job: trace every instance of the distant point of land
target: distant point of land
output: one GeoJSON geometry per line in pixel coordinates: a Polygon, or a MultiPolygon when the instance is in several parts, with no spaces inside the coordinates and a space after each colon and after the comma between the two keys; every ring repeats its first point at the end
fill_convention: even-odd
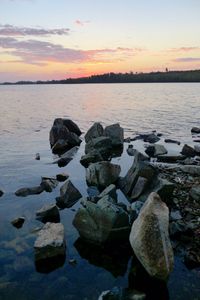
{"type": "Polygon", "coordinates": [[[1,85],[15,85],[38,84],[72,84],[105,83],[150,83],[181,82],[200,82],[200,70],[178,71],[168,71],[167,68],[165,72],[135,73],[131,72],[127,73],[114,73],[112,72],[98,75],[94,75],[87,77],[73,78],[69,78],[60,80],[36,81],[20,81],[12,83],[8,82],[1,83],[1,85]]]}

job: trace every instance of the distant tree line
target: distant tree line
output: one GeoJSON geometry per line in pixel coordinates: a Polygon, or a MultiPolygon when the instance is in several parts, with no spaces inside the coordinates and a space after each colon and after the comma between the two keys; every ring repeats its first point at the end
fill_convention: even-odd
{"type": "Polygon", "coordinates": [[[99,83],[155,83],[162,82],[160,83],[169,82],[200,82],[200,70],[180,71],[168,71],[167,68],[165,72],[138,73],[131,72],[127,73],[112,73],[114,72],[98,75],[93,75],[88,77],[72,78],[65,79],[59,80],[38,81],[32,82],[34,81],[19,81],[15,83],[4,82],[3,85],[14,84],[20,85],[25,84],[76,84],[99,83]]]}

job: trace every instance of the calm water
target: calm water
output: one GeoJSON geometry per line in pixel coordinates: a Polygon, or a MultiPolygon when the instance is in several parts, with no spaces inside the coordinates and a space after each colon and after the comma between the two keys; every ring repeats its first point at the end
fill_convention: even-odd
{"type": "MultiPolygon", "coordinates": [[[[78,163],[85,147],[83,142],[74,160],[66,167],[61,169],[51,162],[55,159],[50,150],[48,138],[53,121],[57,117],[65,117],[70,118],[76,122],[84,133],[94,121],[100,121],[105,125],[118,122],[124,127],[126,136],[131,136],[137,131],[156,130],[164,134],[164,137],[174,138],[187,143],[192,143],[190,131],[191,127],[200,125],[199,109],[200,105],[200,84],[171,84],[122,84],[30,86],[0,86],[0,188],[6,192],[0,200],[0,299],[43,299],[96,300],[102,291],[118,286],[127,287],[130,280],[131,256],[127,253],[120,249],[120,253],[115,251],[103,251],[98,248],[91,248],[81,243],[78,239],[78,234],[71,224],[75,212],[70,209],[66,209],[61,212],[61,221],[65,227],[67,246],[67,255],[65,265],[46,275],[35,270],[33,245],[36,238],[36,229],[41,227],[41,223],[35,220],[35,212],[46,203],[53,203],[59,192],[60,185],[51,193],[43,193],[39,195],[22,198],[14,195],[15,191],[22,187],[39,185],[41,176],[54,176],[61,172],[69,173],[71,179],[83,195],[87,195],[87,187],[85,181],[85,169],[78,163]],[[11,225],[10,220],[23,215],[26,219],[23,227],[18,230],[11,225]],[[33,159],[38,151],[41,156],[40,162],[33,159]],[[76,259],[77,265],[69,265],[69,259],[76,259]]],[[[167,286],[163,288],[164,298],[157,299],[200,299],[200,274],[198,270],[188,271],[177,257],[175,267],[167,286]]],[[[122,167],[124,173],[126,167],[131,164],[132,159],[124,153],[122,159],[115,159],[122,167]]],[[[79,204],[72,208],[78,209],[79,204]]]]}

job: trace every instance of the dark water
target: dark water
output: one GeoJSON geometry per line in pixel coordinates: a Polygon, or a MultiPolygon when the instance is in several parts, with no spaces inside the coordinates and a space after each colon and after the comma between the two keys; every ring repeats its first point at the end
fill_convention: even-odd
{"type": "MultiPolygon", "coordinates": [[[[191,127],[200,125],[199,109],[200,105],[200,84],[171,84],[144,84],[80,85],[26,86],[0,86],[0,188],[6,192],[0,200],[0,299],[43,299],[96,300],[102,291],[110,289],[116,286],[127,287],[131,284],[136,288],[142,285],[149,291],[149,296],[153,290],[153,299],[172,299],[189,300],[200,299],[200,270],[189,271],[183,264],[180,259],[176,258],[175,268],[166,287],[147,283],[143,276],[139,277],[131,275],[134,263],[130,254],[123,245],[119,245],[119,251],[114,247],[110,249],[103,249],[86,245],[79,240],[77,232],[71,223],[73,219],[75,212],[70,209],[61,210],[61,221],[64,225],[67,244],[67,255],[64,265],[50,273],[44,274],[37,271],[34,262],[34,254],[33,247],[36,236],[36,229],[41,228],[41,223],[35,220],[35,212],[46,203],[54,203],[59,191],[60,185],[52,192],[23,198],[14,196],[14,192],[21,187],[35,186],[39,184],[42,176],[54,176],[61,172],[68,172],[72,181],[83,195],[87,195],[87,187],[85,181],[85,169],[78,163],[84,150],[83,142],[73,161],[67,166],[61,169],[51,162],[55,159],[50,150],[48,136],[53,120],[57,117],[68,117],[77,122],[82,131],[86,131],[94,121],[101,121],[105,126],[118,121],[125,130],[125,136],[131,136],[136,131],[156,130],[163,133],[165,137],[178,139],[183,143],[192,143],[190,131],[191,127]],[[16,229],[10,224],[10,220],[23,215],[27,219],[21,229],[16,229]],[[37,152],[42,156],[40,162],[34,159],[37,152]],[[77,264],[73,265],[69,263],[69,259],[76,259],[77,264]]],[[[124,152],[123,156],[114,160],[121,164],[123,174],[133,160],[124,152]]],[[[119,193],[119,197],[124,201],[123,195],[119,193]]],[[[80,204],[76,204],[73,208],[77,209],[80,204]]]]}

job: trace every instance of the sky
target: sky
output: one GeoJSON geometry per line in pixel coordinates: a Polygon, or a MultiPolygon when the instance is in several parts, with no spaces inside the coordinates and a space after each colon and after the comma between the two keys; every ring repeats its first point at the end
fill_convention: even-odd
{"type": "Polygon", "coordinates": [[[0,0],[0,82],[26,80],[47,80],[79,77],[112,72],[145,72],[171,70],[181,70],[200,69],[200,0],[74,0],[0,0]]]}

